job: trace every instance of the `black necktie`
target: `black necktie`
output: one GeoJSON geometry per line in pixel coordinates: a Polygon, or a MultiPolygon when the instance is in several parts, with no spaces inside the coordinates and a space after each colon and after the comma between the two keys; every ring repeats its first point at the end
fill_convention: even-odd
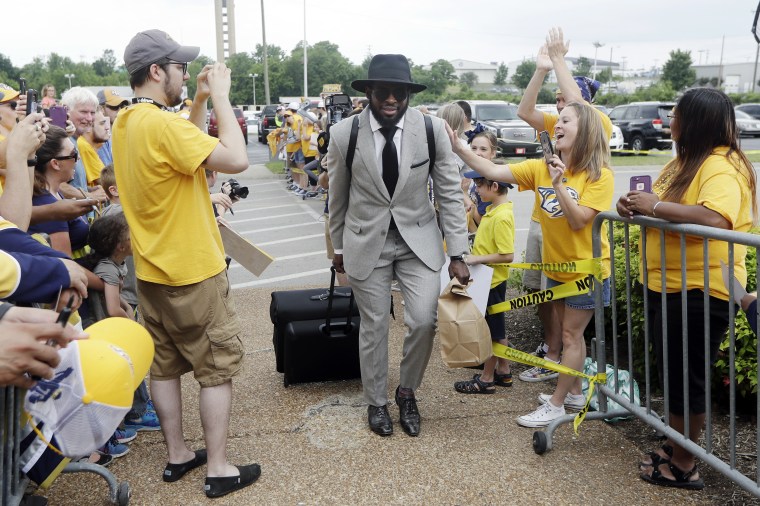
{"type": "Polygon", "coordinates": [[[382,162],[383,166],[382,175],[384,183],[390,196],[393,197],[398,178],[398,160],[396,147],[393,138],[398,127],[384,127],[379,130],[384,135],[386,142],[382,152],[382,162]]]}

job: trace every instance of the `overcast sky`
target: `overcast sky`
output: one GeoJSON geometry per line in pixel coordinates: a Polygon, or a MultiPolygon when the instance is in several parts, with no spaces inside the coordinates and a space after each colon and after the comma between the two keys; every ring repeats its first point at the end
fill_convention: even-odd
{"type": "MultiPolygon", "coordinates": [[[[480,62],[509,62],[533,57],[552,26],[562,26],[571,44],[568,56],[586,56],[593,61],[595,40],[605,45],[598,49],[597,59],[621,63],[629,69],[662,66],[672,49],[690,50],[695,64],[720,62],[721,42],[725,35],[724,63],[755,61],[757,45],[749,31],[758,0],[647,0],[629,1],[547,0],[540,1],[512,0],[377,0],[306,0],[306,38],[309,44],[324,40],[335,43],[352,62],[359,64],[368,53],[403,53],[418,64],[428,64],[439,59],[465,59],[480,62]]],[[[89,0],[34,0],[29,10],[17,2],[17,15],[0,30],[0,50],[19,68],[36,57],[54,52],[77,61],[93,61],[106,49],[113,49],[121,64],[124,47],[137,31],[160,27],[182,44],[200,46],[202,53],[215,59],[214,0],[133,0],[117,3],[89,0]],[[28,11],[25,22],[19,19],[28,11]]],[[[267,41],[289,53],[304,36],[304,0],[264,0],[267,41]]],[[[236,0],[237,52],[250,52],[262,41],[261,0],[236,0]]]]}

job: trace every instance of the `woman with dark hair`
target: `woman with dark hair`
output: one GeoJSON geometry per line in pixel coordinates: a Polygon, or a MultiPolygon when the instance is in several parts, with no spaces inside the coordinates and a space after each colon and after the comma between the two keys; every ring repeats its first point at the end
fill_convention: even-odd
{"type": "MultiPolygon", "coordinates": [[[[34,173],[33,206],[39,206],[54,203],[64,198],[59,192],[60,185],[69,181],[74,178],[74,168],[79,156],[74,144],[62,128],[51,125],[47,133],[45,143],[36,151],[37,159],[34,173]]],[[[79,217],[69,221],[48,221],[34,224],[29,227],[29,233],[47,233],[50,239],[51,247],[73,258],[78,258],[84,255],[89,225],[84,217],[79,217]]]]}
{"type": "MultiPolygon", "coordinates": [[[[671,133],[676,146],[676,158],[667,163],[653,186],[653,193],[630,192],[619,199],[616,209],[621,216],[630,217],[637,213],[678,223],[689,223],[747,232],[757,220],[756,181],[754,168],[739,147],[733,104],[724,92],[708,88],[696,88],[685,92],[671,113],[671,133]]],[[[728,263],[728,243],[708,239],[708,258],[703,258],[703,239],[685,236],[688,349],[688,412],[689,434],[685,434],[682,349],[682,278],[679,234],[664,232],[666,258],[661,258],[660,230],[649,228],[646,233],[646,250],[650,333],[655,340],[661,384],[665,367],[669,371],[668,384],[670,426],[694,441],[699,440],[705,419],[705,360],[712,366],[728,324],[729,302],[728,291],[722,279],[720,262],[728,263]],[[705,313],[709,313],[709,357],[705,356],[705,313]],[[704,268],[709,270],[709,305],[705,306],[704,268]],[[662,326],[664,317],[667,321],[667,339],[663,339],[662,326]],[[667,313],[663,315],[661,299],[665,299],[667,313]],[[662,285],[662,267],[665,271],[665,290],[662,285]],[[665,347],[667,343],[667,363],[663,362],[665,347]]],[[[649,453],[641,462],[641,478],[653,484],[682,488],[701,489],[705,485],[697,470],[695,457],[669,439],[662,447],[649,453]]],[[[736,244],[734,248],[734,273],[741,283],[746,285],[745,246],[736,244]]]]}
{"type": "MultiPolygon", "coordinates": [[[[449,129],[449,133],[454,152],[471,168],[488,180],[517,184],[520,190],[534,190],[536,205],[540,210],[539,220],[543,233],[543,263],[556,263],[592,259],[592,228],[594,219],[599,212],[609,209],[612,202],[614,182],[611,170],[609,145],[601,120],[593,107],[577,102],[569,102],[563,110],[555,128],[557,152],[548,163],[543,159],[529,160],[516,164],[498,165],[461,147],[449,129]]],[[[586,351],[583,333],[594,313],[595,299],[593,293],[585,293],[549,302],[555,324],[561,330],[563,349],[562,365],[581,371],[586,351]]],[[[578,409],[585,404],[579,378],[560,373],[556,390],[551,394],[538,395],[539,406],[535,411],[517,418],[517,424],[527,427],[544,427],[565,414],[565,408],[578,409]]],[[[601,263],[602,297],[605,305],[609,304],[610,249],[607,235],[603,230],[601,263]]],[[[584,279],[584,274],[546,271],[548,288],[584,279]]]]}

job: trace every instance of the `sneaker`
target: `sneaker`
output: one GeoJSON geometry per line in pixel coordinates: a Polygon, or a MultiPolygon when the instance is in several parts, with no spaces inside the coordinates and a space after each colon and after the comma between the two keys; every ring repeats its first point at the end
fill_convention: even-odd
{"type": "Polygon", "coordinates": [[[156,413],[156,410],[153,402],[152,399],[148,399],[148,400],[146,403],[146,410],[152,412],[152,413],[156,413]]]}
{"type": "Polygon", "coordinates": [[[535,351],[531,352],[531,354],[540,358],[544,358],[547,352],[547,351],[544,347],[544,343],[541,343],[536,349],[535,351]]]}
{"type": "MultiPolygon", "coordinates": [[[[582,394],[572,394],[568,393],[565,398],[564,403],[564,408],[579,411],[585,407],[586,399],[582,394]]],[[[546,404],[552,396],[551,394],[546,394],[542,393],[538,395],[539,403],[546,404]]]]}
{"type": "Polygon", "coordinates": [[[319,194],[316,192],[310,191],[312,192],[306,192],[304,196],[307,198],[314,198],[318,196],[319,194]]]}
{"type": "MultiPolygon", "coordinates": [[[[539,382],[557,378],[559,375],[559,373],[555,371],[536,366],[519,374],[519,379],[523,381],[530,382],[539,382]]],[[[551,359],[545,358],[547,360],[551,361],[551,359]]]]}
{"type": "Polygon", "coordinates": [[[125,419],[125,427],[132,429],[138,432],[145,431],[157,431],[161,429],[160,422],[155,412],[150,410],[150,409],[140,417],[133,419],[125,419]]]}
{"type": "Polygon", "coordinates": [[[124,429],[117,429],[114,434],[114,436],[119,443],[123,444],[128,443],[132,441],[137,437],[137,431],[131,428],[126,428],[124,429]]]}
{"type": "Polygon", "coordinates": [[[520,416],[516,420],[519,426],[534,428],[545,427],[558,418],[565,415],[565,411],[564,407],[555,407],[548,402],[538,407],[535,411],[527,415],[520,416]]]}
{"type": "Polygon", "coordinates": [[[116,438],[114,434],[103,447],[99,448],[97,452],[102,454],[109,455],[114,458],[118,458],[123,456],[130,452],[128,445],[123,444],[119,443],[116,438]]]}

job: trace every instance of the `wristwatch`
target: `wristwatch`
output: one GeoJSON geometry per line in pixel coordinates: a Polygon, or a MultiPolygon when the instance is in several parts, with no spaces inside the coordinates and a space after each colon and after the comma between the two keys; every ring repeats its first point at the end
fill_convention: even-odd
{"type": "Polygon", "coordinates": [[[27,159],[27,166],[30,167],[35,167],[37,163],[38,159],[37,156],[32,157],[34,158],[27,159]]]}
{"type": "Polygon", "coordinates": [[[462,254],[458,255],[450,256],[450,260],[453,262],[454,261],[464,261],[464,256],[465,255],[462,254]]]}

